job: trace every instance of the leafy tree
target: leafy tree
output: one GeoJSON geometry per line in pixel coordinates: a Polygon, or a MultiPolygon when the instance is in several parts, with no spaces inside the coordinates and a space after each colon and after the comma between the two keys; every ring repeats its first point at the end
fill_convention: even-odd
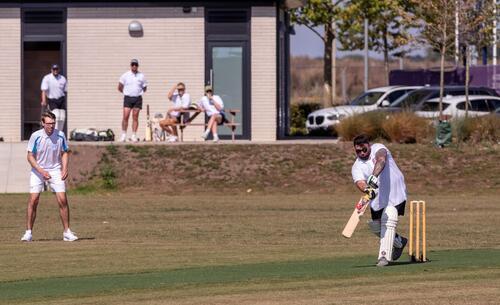
{"type": "Polygon", "coordinates": [[[334,41],[337,35],[336,24],[339,15],[343,8],[342,8],[341,4],[344,0],[310,0],[302,7],[291,10],[291,16],[292,22],[303,25],[307,27],[320,37],[324,44],[324,60],[323,77],[325,96],[324,103],[326,107],[334,103],[335,92],[332,91],[332,85],[335,77],[332,73],[332,54],[334,41]],[[323,34],[315,29],[321,25],[324,29],[323,34]]]}
{"type": "Polygon", "coordinates": [[[346,50],[364,49],[364,20],[368,18],[369,27],[368,31],[369,41],[368,40],[369,49],[382,53],[384,57],[385,78],[386,84],[388,84],[389,66],[389,55],[402,56],[404,53],[403,46],[408,45],[412,37],[409,31],[413,24],[407,20],[408,12],[413,10],[411,2],[400,0],[351,0],[340,14],[339,30],[347,34],[339,37],[342,48],[346,50]]]}

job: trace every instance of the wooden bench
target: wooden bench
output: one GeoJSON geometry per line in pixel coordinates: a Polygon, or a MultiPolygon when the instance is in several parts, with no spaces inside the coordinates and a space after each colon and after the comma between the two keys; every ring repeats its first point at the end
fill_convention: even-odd
{"type": "MultiPolygon", "coordinates": [[[[202,123],[194,123],[192,122],[202,111],[198,109],[187,109],[179,111],[180,115],[181,122],[175,125],[179,126],[180,132],[180,141],[183,142],[183,133],[185,128],[189,126],[202,126],[207,127],[208,124],[204,122],[202,123]],[[185,121],[185,114],[188,113],[188,117],[185,121]]],[[[234,121],[238,112],[241,112],[237,109],[226,109],[224,110],[227,122],[223,123],[222,126],[225,126],[231,129],[231,138],[234,143],[235,138],[235,134],[236,128],[241,124],[234,121]]]]}

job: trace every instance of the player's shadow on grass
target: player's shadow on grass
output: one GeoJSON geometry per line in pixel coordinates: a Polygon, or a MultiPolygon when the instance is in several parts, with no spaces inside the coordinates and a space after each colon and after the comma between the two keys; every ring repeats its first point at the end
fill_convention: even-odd
{"type": "MultiPolygon", "coordinates": [[[[429,260],[426,262],[407,261],[404,261],[392,262],[387,266],[383,268],[389,267],[393,267],[406,265],[417,264],[423,264],[431,262],[429,260]]],[[[374,264],[368,265],[362,265],[354,266],[354,268],[360,268],[377,267],[375,262],[374,264]]]]}
{"type": "MultiPolygon", "coordinates": [[[[62,241],[62,239],[60,238],[48,238],[46,239],[37,239],[33,241],[38,242],[49,242],[58,241],[62,241]]],[[[90,240],[94,240],[97,238],[93,237],[79,237],[77,241],[75,242],[82,241],[90,240]]]]}

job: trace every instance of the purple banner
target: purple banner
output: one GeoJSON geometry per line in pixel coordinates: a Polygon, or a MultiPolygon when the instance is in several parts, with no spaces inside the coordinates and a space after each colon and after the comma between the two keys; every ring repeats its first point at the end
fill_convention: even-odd
{"type": "MultiPolygon", "coordinates": [[[[439,69],[420,69],[418,70],[394,70],[390,71],[389,80],[390,85],[423,85],[439,86],[440,74],[439,69]]],[[[492,88],[500,93],[500,66],[487,65],[489,66],[476,66],[470,67],[470,80],[469,84],[472,86],[480,86],[492,88]]],[[[444,81],[445,85],[465,85],[465,68],[458,68],[450,70],[450,68],[444,72],[444,81]]]]}

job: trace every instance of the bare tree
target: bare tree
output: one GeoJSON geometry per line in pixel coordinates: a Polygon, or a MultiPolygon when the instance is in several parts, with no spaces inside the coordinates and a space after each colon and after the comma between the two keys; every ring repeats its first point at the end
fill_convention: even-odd
{"type": "Polygon", "coordinates": [[[443,107],[442,103],[444,87],[444,68],[445,58],[453,49],[455,38],[455,12],[457,0],[411,0],[411,3],[414,5],[415,9],[411,22],[419,25],[421,32],[419,40],[430,45],[433,49],[438,51],[440,55],[440,84],[439,107],[439,116],[442,117],[442,113],[443,107]]]}
{"type": "Polygon", "coordinates": [[[465,83],[466,102],[465,107],[465,116],[468,117],[469,103],[470,64],[472,47],[474,47],[478,50],[488,46],[493,42],[493,29],[495,16],[494,11],[495,3],[490,0],[484,0],[480,1],[476,0],[457,0],[457,8],[459,21],[458,25],[459,33],[459,40],[462,46],[463,55],[465,59],[465,68],[466,72],[465,83]]]}

